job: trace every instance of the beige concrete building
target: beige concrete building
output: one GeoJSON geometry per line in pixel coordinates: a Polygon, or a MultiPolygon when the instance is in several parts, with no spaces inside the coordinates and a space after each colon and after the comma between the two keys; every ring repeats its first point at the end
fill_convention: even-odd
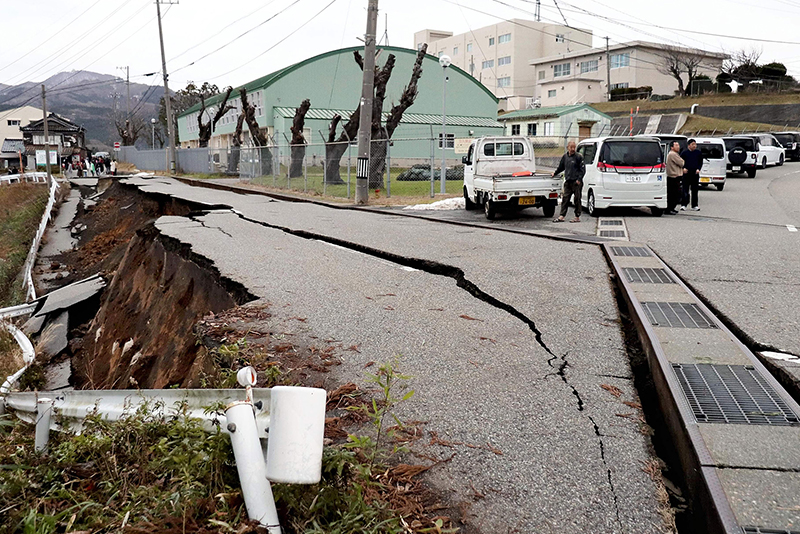
{"type": "Polygon", "coordinates": [[[0,170],[9,167],[19,166],[18,159],[18,151],[20,150],[24,153],[23,134],[21,128],[27,126],[32,122],[43,118],[43,113],[41,109],[31,106],[23,106],[23,107],[0,111],[0,170]]]}
{"type": "Polygon", "coordinates": [[[499,110],[506,111],[525,109],[533,99],[537,85],[535,73],[530,67],[530,62],[536,59],[588,49],[593,44],[591,31],[520,19],[512,19],[457,35],[450,32],[427,29],[415,33],[414,48],[419,49],[424,43],[428,43],[428,53],[437,56],[445,54],[451,57],[452,63],[476,78],[500,99],[499,110]]]}
{"type": "MultiPolygon", "coordinates": [[[[610,89],[650,86],[653,94],[673,95],[678,88],[677,81],[671,76],[660,73],[657,66],[662,63],[666,45],[639,41],[635,41],[610,46],[607,54],[605,47],[568,52],[531,60],[530,65],[537,84],[535,92],[536,102],[542,106],[558,106],[607,101],[610,75],[610,89]]],[[[713,80],[720,71],[726,55],[697,49],[679,48],[680,52],[702,57],[697,74],[705,74],[713,80]]]]}

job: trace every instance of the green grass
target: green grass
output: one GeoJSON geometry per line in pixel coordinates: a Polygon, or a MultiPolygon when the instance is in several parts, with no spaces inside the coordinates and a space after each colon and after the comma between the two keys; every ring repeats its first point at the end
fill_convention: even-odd
{"type": "Polygon", "coordinates": [[[697,115],[690,115],[679,133],[686,135],[692,135],[696,136],[703,135],[727,135],[729,131],[733,134],[744,132],[767,131],[780,131],[784,129],[783,126],[752,122],[734,121],[701,116],[697,115]]]}
{"type": "Polygon", "coordinates": [[[24,302],[25,295],[22,289],[21,270],[41,219],[48,197],[48,188],[42,184],[21,183],[0,186],[0,307],[10,306],[24,302]]]}
{"type": "Polygon", "coordinates": [[[690,97],[678,97],[668,100],[651,102],[646,100],[619,101],[592,103],[591,106],[603,112],[626,112],[633,108],[639,107],[640,111],[684,108],[688,111],[692,104],[697,103],[701,106],[727,106],[750,105],[783,104],[800,104],[800,94],[788,93],[771,94],[767,93],[720,93],[694,96],[690,97]]]}

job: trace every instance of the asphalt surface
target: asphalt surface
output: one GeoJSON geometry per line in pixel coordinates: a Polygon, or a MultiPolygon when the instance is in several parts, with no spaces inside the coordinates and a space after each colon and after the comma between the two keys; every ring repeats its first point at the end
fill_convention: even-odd
{"type": "Polygon", "coordinates": [[[364,382],[364,365],[399,358],[400,370],[414,376],[409,385],[417,394],[400,408],[400,417],[425,422],[425,430],[438,432],[440,439],[474,445],[426,446],[426,453],[453,460],[431,470],[426,478],[450,503],[463,504],[469,524],[485,532],[514,531],[655,532],[661,525],[654,481],[641,469],[651,454],[632,409],[621,402],[636,400],[605,261],[598,247],[475,228],[462,228],[421,220],[269,200],[263,196],[235,194],[187,186],[167,179],[133,180],[145,191],[164,193],[210,206],[229,205],[238,212],[219,211],[192,218],[163,217],[156,223],[161,232],[190,245],[194,252],[212,260],[223,276],[240,282],[286,320],[287,334],[318,340],[335,339],[344,347],[357,344],[359,351],[346,352],[336,380],[364,382]],[[619,398],[601,386],[618,388],[619,398]]]}

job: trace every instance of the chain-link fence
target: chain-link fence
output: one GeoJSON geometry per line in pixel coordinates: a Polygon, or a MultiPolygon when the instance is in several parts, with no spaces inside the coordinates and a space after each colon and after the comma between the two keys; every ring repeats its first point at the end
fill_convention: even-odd
{"type": "MultiPolygon", "coordinates": [[[[209,177],[237,177],[243,181],[269,188],[298,191],[332,197],[353,198],[355,194],[358,149],[356,139],[328,142],[322,132],[317,132],[318,141],[293,146],[287,136],[271,137],[269,146],[257,147],[177,149],[178,168],[181,173],[205,175],[209,177]]],[[[383,197],[400,196],[423,197],[442,193],[442,160],[441,135],[431,131],[424,136],[389,139],[373,139],[370,144],[369,187],[371,196],[383,197]]],[[[458,195],[462,190],[464,170],[462,159],[469,145],[448,136],[444,163],[446,168],[444,193],[458,195]]],[[[576,137],[529,137],[533,144],[538,168],[549,169],[556,167],[568,141],[576,137]]],[[[164,171],[167,167],[166,150],[139,151],[131,147],[124,147],[119,159],[134,164],[139,170],[164,171]]]]}

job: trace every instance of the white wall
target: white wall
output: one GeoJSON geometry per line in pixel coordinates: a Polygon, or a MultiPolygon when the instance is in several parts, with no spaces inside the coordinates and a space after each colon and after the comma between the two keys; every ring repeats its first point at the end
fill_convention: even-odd
{"type": "Polygon", "coordinates": [[[17,139],[22,139],[23,135],[20,128],[26,126],[31,122],[43,118],[43,114],[42,110],[31,106],[26,106],[1,112],[2,119],[0,119],[0,147],[6,138],[17,139]],[[12,121],[20,121],[20,125],[8,125],[12,121]]]}

